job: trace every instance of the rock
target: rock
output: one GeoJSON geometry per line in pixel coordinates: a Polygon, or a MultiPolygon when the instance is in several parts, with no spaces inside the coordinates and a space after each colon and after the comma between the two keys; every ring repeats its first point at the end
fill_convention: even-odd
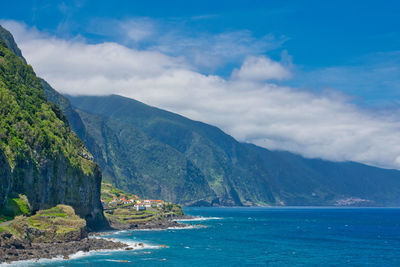
{"type": "Polygon", "coordinates": [[[79,241],[64,242],[55,244],[43,243],[33,243],[29,246],[26,246],[24,242],[21,241],[25,247],[25,249],[6,248],[3,247],[0,251],[0,263],[13,261],[46,258],[53,258],[59,255],[63,255],[63,259],[69,259],[69,255],[76,253],[80,251],[85,251],[105,249],[118,249],[127,248],[126,244],[119,242],[114,242],[110,240],[102,239],[90,239],[86,238],[79,241]]]}

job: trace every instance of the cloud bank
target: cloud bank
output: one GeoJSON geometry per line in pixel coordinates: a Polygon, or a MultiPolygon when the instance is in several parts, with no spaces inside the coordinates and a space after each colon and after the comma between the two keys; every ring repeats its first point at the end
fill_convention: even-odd
{"type": "Polygon", "coordinates": [[[249,30],[238,30],[219,33],[215,34],[199,31],[192,28],[188,25],[197,20],[207,19],[209,17],[205,16],[200,18],[177,19],[165,20],[159,20],[152,18],[138,17],[121,20],[111,19],[92,19],[85,31],[117,42],[127,47],[139,49],[145,49],[149,51],[157,51],[170,56],[179,57],[184,57],[190,62],[191,66],[200,71],[211,72],[227,64],[235,64],[244,60],[245,56],[260,54],[277,49],[288,39],[284,36],[276,36],[269,34],[256,38],[249,30]]]}
{"type": "MultiPolygon", "coordinates": [[[[240,141],[252,143],[270,149],[288,150],[309,157],[316,157],[337,161],[355,161],[377,166],[400,169],[400,121],[394,116],[389,116],[383,112],[374,112],[363,109],[351,104],[346,96],[329,92],[319,94],[279,85],[275,81],[290,78],[291,73],[288,67],[265,56],[250,56],[245,59],[241,67],[233,70],[231,76],[226,78],[215,75],[207,75],[197,72],[191,61],[184,57],[167,55],[161,51],[133,49],[114,43],[89,44],[80,39],[65,40],[52,37],[19,23],[8,21],[0,22],[13,33],[25,57],[39,75],[62,93],[77,95],[100,95],[117,94],[136,99],[145,103],[175,112],[193,119],[216,125],[240,141]]],[[[146,32],[133,32],[133,38],[147,38],[146,32]]]]}

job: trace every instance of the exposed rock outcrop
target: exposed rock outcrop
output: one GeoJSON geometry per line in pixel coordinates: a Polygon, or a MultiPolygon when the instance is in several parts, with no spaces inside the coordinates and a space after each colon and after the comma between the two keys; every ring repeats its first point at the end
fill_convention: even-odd
{"type": "Polygon", "coordinates": [[[10,167],[6,158],[2,150],[0,150],[0,208],[1,208],[6,204],[7,200],[7,196],[10,189],[11,181],[11,176],[10,167]]]}

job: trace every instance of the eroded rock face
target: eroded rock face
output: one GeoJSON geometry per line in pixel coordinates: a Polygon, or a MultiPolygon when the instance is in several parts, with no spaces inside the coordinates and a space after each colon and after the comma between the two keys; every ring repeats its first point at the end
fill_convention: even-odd
{"type": "Polygon", "coordinates": [[[3,151],[0,150],[0,208],[4,206],[6,204],[7,198],[8,193],[10,189],[11,180],[11,176],[10,167],[6,158],[3,152],[3,151]]]}
{"type": "Polygon", "coordinates": [[[105,226],[105,221],[103,215],[103,209],[100,202],[101,176],[100,168],[96,165],[93,174],[87,175],[81,169],[72,167],[66,158],[61,153],[57,157],[50,159],[48,158],[42,159],[38,166],[33,163],[30,159],[20,160],[17,163],[12,173],[13,189],[14,192],[22,193],[26,195],[33,211],[47,209],[61,203],[72,206],[77,214],[81,217],[87,220],[89,230],[100,229],[105,226]]]}

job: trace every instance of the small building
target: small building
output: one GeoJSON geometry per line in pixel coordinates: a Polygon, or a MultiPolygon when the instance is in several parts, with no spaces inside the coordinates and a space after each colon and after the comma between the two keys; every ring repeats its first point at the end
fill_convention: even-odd
{"type": "Polygon", "coordinates": [[[161,207],[164,203],[164,201],[160,200],[144,200],[144,202],[147,208],[148,207],[154,206],[161,207]]]}
{"type": "Polygon", "coordinates": [[[137,211],[146,210],[146,207],[144,203],[138,203],[134,205],[134,207],[137,211]]]}

